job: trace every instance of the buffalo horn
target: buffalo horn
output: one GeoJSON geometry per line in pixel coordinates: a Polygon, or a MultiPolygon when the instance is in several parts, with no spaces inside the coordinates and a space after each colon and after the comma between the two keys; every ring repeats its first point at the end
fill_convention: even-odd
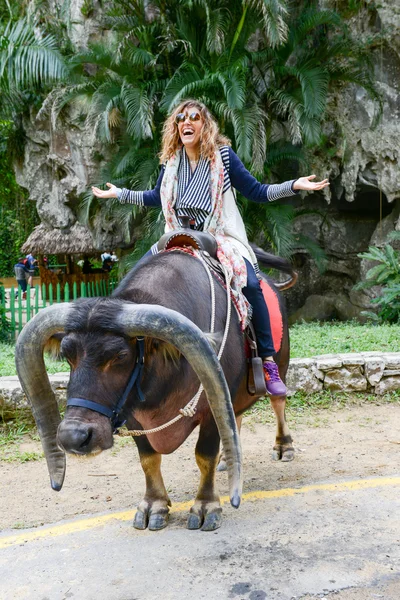
{"type": "Polygon", "coordinates": [[[24,391],[31,405],[47,462],[52,489],[58,492],[63,486],[66,464],[64,452],[59,449],[56,442],[57,429],[61,419],[55,395],[51,387],[46,370],[43,357],[43,348],[48,339],[54,334],[64,330],[66,320],[71,309],[71,304],[66,303],[52,305],[44,309],[26,324],[18,338],[15,353],[15,359],[18,376],[24,391]]]}
{"type": "Polygon", "coordinates": [[[222,441],[228,469],[230,500],[232,506],[238,508],[240,503],[242,487],[241,458],[241,449],[239,437],[229,391],[223,371],[215,353],[201,330],[191,321],[176,311],[156,305],[142,305],[126,304],[119,315],[119,325],[130,336],[148,336],[158,338],[175,346],[185,357],[199,378],[203,386],[222,441]]]}

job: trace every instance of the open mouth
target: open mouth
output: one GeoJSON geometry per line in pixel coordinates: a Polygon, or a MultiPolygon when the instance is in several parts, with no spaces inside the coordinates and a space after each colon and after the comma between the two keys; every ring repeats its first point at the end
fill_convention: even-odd
{"type": "Polygon", "coordinates": [[[187,128],[183,129],[183,133],[182,131],[183,136],[189,136],[193,134],[194,134],[194,130],[187,128]]]}

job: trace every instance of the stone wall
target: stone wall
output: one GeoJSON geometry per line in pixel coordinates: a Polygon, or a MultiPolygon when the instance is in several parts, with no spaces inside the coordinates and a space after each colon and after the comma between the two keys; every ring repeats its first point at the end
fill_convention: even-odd
{"type": "Polygon", "coordinates": [[[318,392],[324,390],[335,392],[368,392],[379,396],[389,392],[400,390],[400,352],[383,353],[379,352],[365,352],[361,353],[337,354],[322,355],[309,358],[291,359],[287,379],[289,395],[293,395],[297,391],[308,393],[318,392]]]}

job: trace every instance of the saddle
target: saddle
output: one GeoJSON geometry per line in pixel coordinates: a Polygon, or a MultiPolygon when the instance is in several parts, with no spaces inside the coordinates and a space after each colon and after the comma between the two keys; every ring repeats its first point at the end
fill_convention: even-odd
{"type": "MultiPolygon", "coordinates": [[[[160,239],[157,246],[159,251],[166,251],[174,248],[193,249],[200,251],[203,259],[214,274],[225,286],[224,272],[217,258],[217,243],[215,238],[211,233],[194,230],[190,228],[190,217],[180,217],[182,228],[165,234],[160,239]]],[[[248,365],[247,374],[247,387],[249,394],[256,396],[266,396],[266,387],[262,359],[258,355],[256,337],[254,328],[250,320],[245,332],[245,347],[248,365]]],[[[262,276],[261,287],[271,314],[278,315],[277,327],[272,327],[273,340],[277,353],[280,349],[282,338],[282,318],[276,293],[270,285],[268,279],[262,276]],[[273,313],[271,313],[271,303],[273,308],[273,313]]],[[[270,323],[273,325],[273,318],[270,323]]]]}
{"type": "Polygon", "coordinates": [[[158,242],[158,251],[167,250],[176,247],[190,247],[206,253],[214,259],[217,260],[217,243],[215,237],[211,234],[207,232],[198,231],[190,228],[190,217],[182,216],[180,219],[182,227],[181,229],[166,233],[162,236],[158,242]]]}

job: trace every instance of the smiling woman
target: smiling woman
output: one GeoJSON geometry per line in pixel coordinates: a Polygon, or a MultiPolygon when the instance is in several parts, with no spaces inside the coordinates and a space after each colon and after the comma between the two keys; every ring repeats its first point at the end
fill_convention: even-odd
{"type": "MultiPolygon", "coordinates": [[[[272,395],[286,395],[286,388],[279,375],[277,366],[273,359],[275,351],[272,339],[269,314],[260,285],[258,276],[259,270],[256,257],[248,241],[243,221],[236,204],[235,188],[248,199],[258,203],[269,202],[288,196],[294,195],[300,190],[317,191],[329,185],[328,181],[313,182],[314,175],[274,185],[261,184],[249,173],[230,146],[230,141],[219,132],[217,123],[205,105],[195,100],[188,99],[177,106],[165,122],[163,129],[162,149],[160,157],[161,169],[156,186],[153,190],[141,192],[118,188],[109,182],[107,191],[92,187],[93,194],[100,198],[118,198],[121,203],[129,203],[141,206],[162,206],[167,232],[180,229],[180,218],[187,217],[193,229],[206,231],[215,237],[218,245],[217,257],[228,271],[233,288],[238,291],[238,300],[243,328],[245,323],[249,303],[253,311],[253,324],[256,331],[258,351],[263,360],[267,391],[272,395]]],[[[158,254],[158,248],[156,243],[147,254],[158,254]]]]}

